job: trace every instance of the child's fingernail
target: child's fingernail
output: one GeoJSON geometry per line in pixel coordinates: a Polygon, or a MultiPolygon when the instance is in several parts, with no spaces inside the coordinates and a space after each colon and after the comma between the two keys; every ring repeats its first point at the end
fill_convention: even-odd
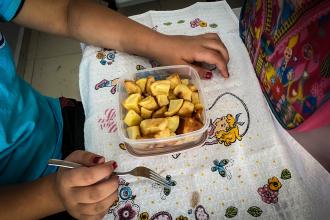
{"type": "Polygon", "coordinates": [[[206,72],[205,77],[207,79],[211,79],[213,74],[211,73],[213,72],[206,72]]]}
{"type": "Polygon", "coordinates": [[[102,163],[103,159],[103,157],[101,156],[96,156],[95,158],[94,156],[93,163],[96,164],[102,163]]]}
{"type": "Polygon", "coordinates": [[[114,161],[112,164],[113,169],[116,169],[118,166],[116,162],[114,161]]]}

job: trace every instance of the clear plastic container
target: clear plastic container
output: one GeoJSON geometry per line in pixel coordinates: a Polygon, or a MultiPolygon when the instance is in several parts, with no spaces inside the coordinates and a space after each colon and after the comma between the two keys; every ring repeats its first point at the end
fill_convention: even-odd
{"type": "Polygon", "coordinates": [[[119,105],[117,111],[117,120],[118,132],[121,139],[125,144],[128,152],[135,156],[151,156],[155,155],[168,154],[189,149],[203,144],[207,138],[207,131],[209,124],[209,120],[206,111],[206,104],[202,87],[201,88],[200,78],[197,72],[192,67],[185,65],[176,65],[174,66],[166,66],[142,70],[131,74],[128,74],[120,78],[117,88],[119,93],[119,105]],[[128,95],[124,87],[124,80],[136,80],[147,77],[151,75],[155,77],[156,80],[164,79],[172,73],[179,73],[180,77],[188,79],[193,84],[197,87],[201,104],[204,106],[203,115],[203,122],[204,126],[200,129],[189,133],[177,135],[172,137],[156,139],[129,139],[126,130],[127,127],[123,120],[127,112],[127,110],[120,104],[126,99],[128,95]]]}

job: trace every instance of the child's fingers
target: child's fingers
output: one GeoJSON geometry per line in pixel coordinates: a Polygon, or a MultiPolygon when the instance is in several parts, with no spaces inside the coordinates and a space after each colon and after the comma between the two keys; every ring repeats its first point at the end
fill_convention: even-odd
{"type": "Polygon", "coordinates": [[[112,177],[108,180],[103,181],[94,185],[82,187],[76,187],[72,189],[72,195],[78,203],[95,203],[101,201],[106,198],[110,195],[114,193],[118,188],[118,177],[116,176],[110,176],[112,177]]]}
{"type": "Polygon", "coordinates": [[[96,164],[100,164],[105,162],[105,158],[101,156],[87,151],[78,150],[71,153],[67,158],[66,156],[66,160],[84,165],[85,166],[95,166],[96,164]]]}
{"type": "Polygon", "coordinates": [[[211,79],[212,77],[212,72],[209,70],[201,67],[197,65],[193,64],[186,63],[186,64],[191,66],[192,67],[198,72],[199,76],[203,79],[211,79]]]}
{"type": "Polygon", "coordinates": [[[228,51],[224,44],[219,40],[212,39],[208,39],[208,40],[203,41],[203,46],[209,48],[209,49],[213,49],[217,51],[222,55],[225,60],[226,64],[229,62],[229,56],[228,51]]]}
{"type": "Polygon", "coordinates": [[[85,204],[79,204],[77,208],[83,216],[84,215],[97,215],[97,216],[101,215],[105,216],[104,215],[114,202],[118,200],[118,195],[116,190],[115,192],[107,197],[101,201],[96,203],[89,204],[83,203],[85,204]]]}
{"type": "Polygon", "coordinates": [[[198,62],[203,62],[216,65],[222,75],[226,78],[228,78],[229,74],[228,73],[227,64],[223,56],[219,53],[213,50],[205,48],[205,49],[195,55],[195,60],[198,62]]]}
{"type": "Polygon", "coordinates": [[[61,174],[62,178],[63,184],[67,184],[67,186],[75,187],[82,186],[88,186],[96,183],[104,179],[109,177],[117,166],[116,162],[112,161],[109,161],[109,162],[91,167],[81,167],[68,170],[66,170],[61,174]]]}

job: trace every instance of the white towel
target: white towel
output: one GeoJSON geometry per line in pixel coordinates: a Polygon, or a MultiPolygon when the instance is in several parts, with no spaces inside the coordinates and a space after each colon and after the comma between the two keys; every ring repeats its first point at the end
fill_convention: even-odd
{"type": "Polygon", "coordinates": [[[236,120],[241,140],[237,140],[233,143],[228,142],[229,147],[219,143],[215,137],[206,140],[210,145],[195,148],[178,154],[139,158],[132,156],[120,147],[122,143],[117,134],[114,118],[115,109],[118,104],[117,93],[114,89],[115,79],[142,67],[150,68],[152,62],[143,58],[119,52],[114,52],[91,46],[85,47],[80,67],[80,92],[86,115],[85,130],[85,144],[87,150],[103,155],[108,159],[116,160],[119,164],[118,171],[126,171],[140,165],[146,166],[176,181],[176,185],[171,188],[170,193],[146,179],[127,176],[122,180],[120,187],[120,201],[110,209],[106,219],[118,219],[125,214],[131,215],[132,219],[180,219],[224,219],[229,216],[239,219],[253,219],[257,216],[262,219],[326,219],[330,214],[330,192],[327,188],[330,184],[330,174],[274,121],[260,88],[247,52],[238,34],[238,20],[225,1],[209,3],[198,3],[182,10],[161,12],[151,11],[131,18],[162,33],[193,35],[209,32],[217,32],[228,49],[230,57],[229,68],[230,78],[225,80],[215,70],[213,80],[203,80],[208,106],[212,107],[209,113],[213,122],[231,114],[236,120]],[[199,23],[197,18],[208,23],[199,23]],[[267,181],[273,177],[275,183],[267,181]]]}

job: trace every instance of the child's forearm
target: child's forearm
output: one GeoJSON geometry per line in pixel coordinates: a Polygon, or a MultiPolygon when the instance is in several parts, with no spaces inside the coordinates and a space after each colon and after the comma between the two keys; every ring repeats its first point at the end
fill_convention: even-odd
{"type": "Polygon", "coordinates": [[[149,57],[153,57],[156,51],[152,51],[153,47],[151,45],[155,45],[161,38],[162,40],[167,37],[158,33],[110,9],[86,0],[59,0],[55,1],[45,0],[26,0],[20,12],[14,20],[14,22],[27,27],[51,33],[74,38],[80,41],[94,45],[107,48],[112,48],[123,51],[149,57]]]}
{"type": "Polygon", "coordinates": [[[8,186],[9,187],[4,186],[0,187],[0,219],[4,220],[7,219],[38,219],[65,210],[55,190],[54,183],[55,185],[55,173],[32,182],[18,185],[8,186]]]}
{"type": "Polygon", "coordinates": [[[123,16],[116,12],[108,9],[99,5],[90,3],[85,1],[71,1],[68,8],[68,20],[70,36],[93,45],[95,45],[107,48],[113,48],[130,53],[133,53],[149,57],[155,56],[152,45],[154,45],[161,39],[166,38],[165,36],[152,30],[149,28],[123,16]]]}

